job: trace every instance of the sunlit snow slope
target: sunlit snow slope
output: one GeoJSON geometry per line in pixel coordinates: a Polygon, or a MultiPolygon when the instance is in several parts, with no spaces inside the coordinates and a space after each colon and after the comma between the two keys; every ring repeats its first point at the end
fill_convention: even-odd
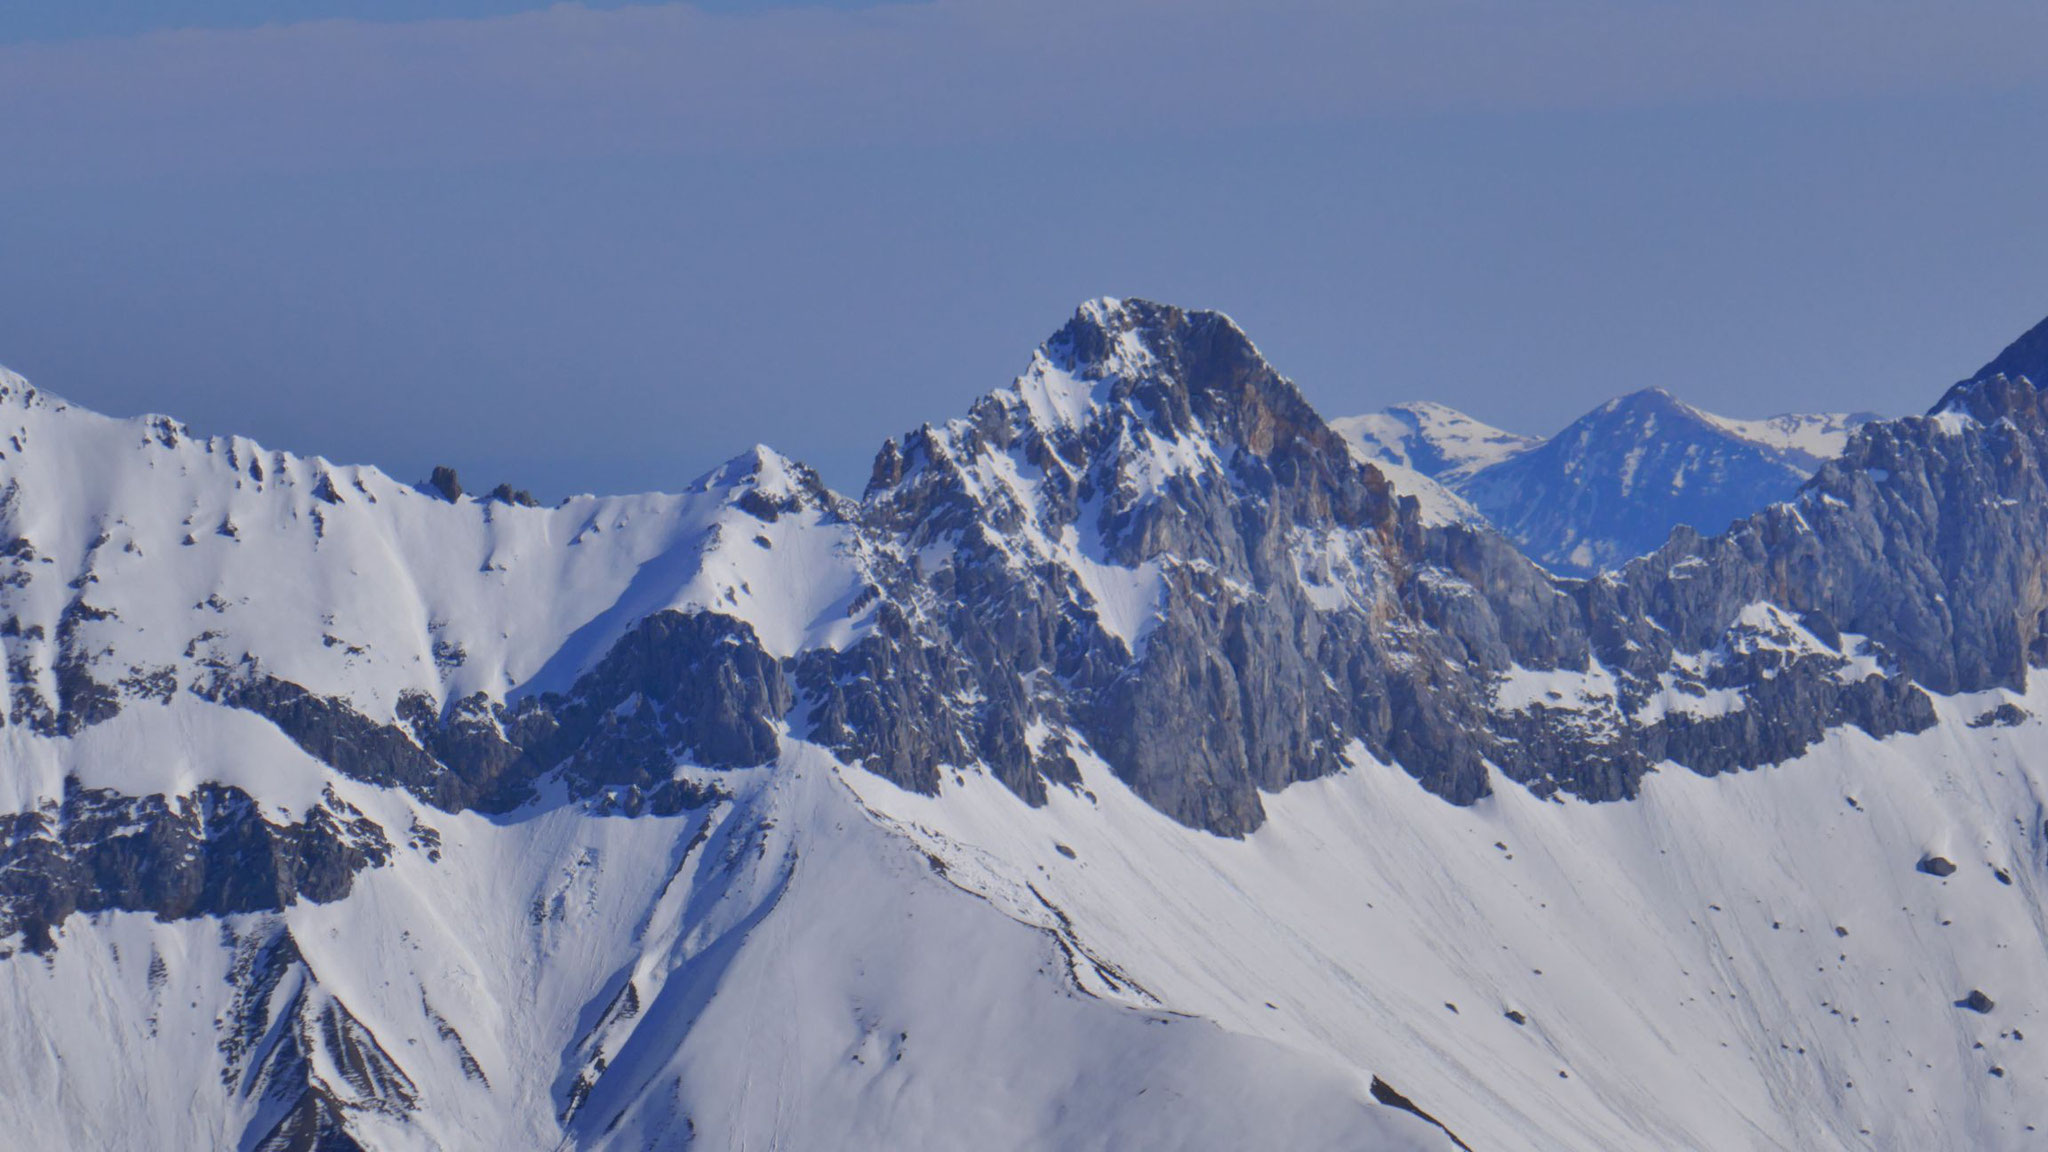
{"type": "MultiPolygon", "coordinates": [[[[1936,414],[1863,428],[1790,501],[1590,580],[1557,581],[1457,504],[1410,500],[1219,315],[1109,299],[1086,304],[1010,387],[885,446],[858,501],[761,448],[671,495],[571,499],[551,509],[416,490],[376,472],[77,409],[0,376],[0,1005],[0,1130],[16,1146],[303,1149],[654,1148],[2032,1149],[2048,1119],[2048,919],[2048,684],[2048,404],[2026,380],[1995,373],[1957,387],[1936,414]]],[[[1468,428],[1487,459],[1535,451],[1468,428]]]]}
{"type": "Polygon", "coordinates": [[[808,475],[765,450],[743,456],[676,496],[571,499],[555,509],[433,498],[369,470],[265,450],[243,439],[198,439],[164,418],[120,422],[68,406],[5,377],[1,470],[13,575],[0,591],[14,692],[1,777],[14,884],[49,886],[32,868],[74,829],[142,863],[134,877],[103,855],[74,865],[108,874],[78,902],[162,906],[61,917],[48,948],[17,931],[0,963],[0,1126],[17,1147],[500,1147],[1071,1148],[1296,1146],[1449,1147],[1434,1127],[1372,1099],[1369,1074],[1170,1010],[1130,1008],[1080,991],[1056,939],[948,883],[921,851],[868,819],[829,754],[793,741],[756,769],[677,771],[715,799],[668,815],[649,814],[632,788],[574,795],[554,781],[503,813],[456,812],[337,773],[258,713],[205,699],[194,686],[259,669],[385,725],[401,721],[407,692],[443,711],[476,692],[499,702],[570,685],[638,621],[660,611],[715,609],[745,620],[773,656],[840,644],[867,626],[861,545],[808,475]],[[288,880],[304,846],[261,830],[327,818],[348,826],[320,885],[288,880]],[[183,811],[207,850],[188,891],[157,892],[150,846],[176,835],[183,811]],[[104,703],[65,677],[69,667],[118,682],[104,703]],[[211,783],[245,792],[256,813],[235,823],[211,783]],[[254,851],[214,859],[220,843],[254,836],[254,851]]]}

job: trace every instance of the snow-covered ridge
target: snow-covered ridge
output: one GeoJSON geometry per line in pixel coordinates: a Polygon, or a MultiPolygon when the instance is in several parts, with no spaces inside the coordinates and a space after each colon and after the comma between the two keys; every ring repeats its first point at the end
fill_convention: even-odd
{"type": "Polygon", "coordinates": [[[856,550],[831,498],[806,468],[759,448],[707,474],[678,495],[578,496],[546,510],[464,497],[452,503],[415,490],[377,470],[274,451],[241,437],[196,438],[163,416],[116,421],[12,386],[14,397],[33,397],[0,433],[7,533],[36,559],[0,600],[17,625],[54,635],[58,619],[75,600],[114,612],[88,628],[133,666],[187,668],[197,661],[257,656],[271,673],[386,719],[406,691],[448,702],[480,692],[491,699],[564,686],[636,619],[662,609],[713,609],[748,620],[777,651],[843,642],[859,624],[843,611],[858,590],[856,550]]]}
{"type": "Polygon", "coordinates": [[[1867,414],[1791,414],[1751,420],[1714,416],[1654,387],[1605,402],[1549,440],[1509,434],[1435,403],[1397,405],[1382,412],[1332,421],[1362,458],[1382,466],[1398,489],[1416,496],[1440,522],[1484,520],[1503,530],[1537,560],[1566,575],[1587,575],[1655,548],[1679,523],[1716,532],[1736,518],[1790,495],[1826,460],[1842,454],[1854,429],[1875,418],[1867,414]]]}
{"type": "Polygon", "coordinates": [[[1367,459],[1395,464],[1450,485],[1476,472],[1501,463],[1542,443],[1539,438],[1503,431],[1440,403],[1421,401],[1394,405],[1375,413],[1334,419],[1329,423],[1367,459]]]}
{"type": "MultiPolygon", "coordinates": [[[[580,497],[553,509],[425,495],[366,470],[44,404],[0,409],[0,644],[11,677],[0,867],[24,954],[0,961],[0,1123],[43,1146],[661,1146],[1269,1146],[1476,1147],[2027,1148],[2048,1075],[2030,1053],[2042,982],[2039,678],[2028,674],[2039,583],[1984,581],[1945,555],[2040,571],[2044,415],[2004,392],[2010,412],[1885,423],[1855,438],[1797,506],[1781,505],[1588,582],[1552,581],[1485,527],[1402,503],[1223,317],[1108,299],[1084,307],[1012,386],[883,450],[863,501],[837,498],[800,465],[757,447],[672,496],[580,497]]],[[[1704,478],[1710,452],[1572,458],[1632,493],[1704,478]]],[[[1601,412],[1665,434],[1699,423],[1654,394],[1601,412]]]]}
{"type": "Polygon", "coordinates": [[[1794,457],[1804,457],[1809,471],[1823,461],[1841,455],[1854,429],[1878,417],[1868,413],[1784,414],[1763,419],[1743,420],[1702,413],[1709,421],[1744,439],[1776,449],[1794,457]]]}

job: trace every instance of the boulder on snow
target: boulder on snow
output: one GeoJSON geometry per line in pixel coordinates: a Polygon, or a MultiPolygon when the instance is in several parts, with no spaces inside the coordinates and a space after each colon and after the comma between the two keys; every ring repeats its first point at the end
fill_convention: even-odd
{"type": "Polygon", "coordinates": [[[1954,1006],[1976,1012],[1980,1014],[1988,1014],[1996,1004],[1988,995],[1979,990],[1973,989],[1965,997],[1954,1002],[1954,1006]]]}
{"type": "Polygon", "coordinates": [[[1969,726],[1974,729],[1981,729],[1995,726],[2004,727],[2016,726],[2031,718],[2031,714],[2024,709],[2010,702],[2006,702],[1991,710],[1985,712],[1970,721],[1969,726]]]}
{"type": "Polygon", "coordinates": [[[1924,855],[1917,864],[1917,870],[1923,873],[1943,878],[1953,875],[1957,870],[1957,866],[1952,862],[1944,857],[1933,855],[1924,855]]]}

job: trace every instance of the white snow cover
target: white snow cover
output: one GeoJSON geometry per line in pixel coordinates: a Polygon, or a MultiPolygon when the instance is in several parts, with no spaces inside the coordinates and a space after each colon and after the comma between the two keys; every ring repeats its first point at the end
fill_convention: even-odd
{"type": "Polygon", "coordinates": [[[1328,423],[1366,460],[1395,464],[1451,483],[1540,445],[1541,439],[1504,431],[1436,402],[1419,401],[1395,405],[1380,412],[1335,419],[1328,423]]]}
{"type": "MultiPolygon", "coordinates": [[[[1097,989],[1139,1005],[1165,1004],[1389,1080],[1473,1146],[1490,1149],[2034,1149],[2048,1104],[2048,1060],[2040,1040],[2048,977],[2042,796],[2048,788],[2048,727],[1972,729],[1967,724],[2007,696],[1944,699],[1938,729],[1881,741],[1841,729],[1800,760],[1773,769],[1708,779],[1668,764],[1635,803],[1544,802],[1508,782],[1471,809],[1446,805],[1355,747],[1351,771],[1267,798],[1271,821],[1242,842],[1193,833],[1149,809],[1098,762],[1084,757],[1085,791],[1056,792],[1043,812],[1029,812],[993,780],[971,773],[937,799],[915,796],[857,772],[847,777],[873,809],[947,862],[948,874],[1023,919],[1054,926],[1058,906],[1081,952],[1113,967],[1121,983],[1097,989]],[[1950,857],[1960,869],[1947,880],[1915,871],[1922,850],[1950,857]],[[1981,1017],[1953,1003],[1981,988],[1997,1005],[1981,1017]]],[[[2034,713],[2048,707],[2048,689],[2015,700],[2034,713]]],[[[1583,678],[1559,687],[1598,692],[1583,678]]]]}
{"type": "Polygon", "coordinates": [[[1710,422],[1737,436],[1781,451],[1806,456],[1809,467],[1842,454],[1851,433],[1874,417],[1868,414],[1825,413],[1815,414],[1787,414],[1761,419],[1745,420],[1714,415],[1695,408],[1695,412],[1710,422]]]}
{"type": "Polygon", "coordinates": [[[119,614],[89,625],[92,635],[140,670],[259,655],[264,670],[388,720],[400,691],[422,691],[437,701],[564,687],[640,617],[667,608],[707,608],[746,619],[771,653],[846,643],[867,621],[845,612],[862,585],[852,536],[813,505],[766,523],[736,506],[749,489],[775,499],[792,494],[794,464],[761,447],[706,475],[681,495],[578,496],[550,509],[426,496],[376,470],[272,451],[239,437],[196,438],[167,417],[114,420],[46,397],[12,374],[0,378],[0,498],[36,554],[26,586],[9,590],[10,613],[49,634],[73,597],[119,614]]]}
{"type": "Polygon", "coordinates": [[[0,965],[0,1113],[17,1148],[232,1146],[258,1101],[216,1108],[226,1062],[215,1026],[231,1001],[229,937],[288,924],[319,994],[342,1002],[393,1058],[419,1095],[420,1109],[403,1117],[367,1111],[353,1119],[358,1137],[375,1148],[667,1148],[684,1132],[716,1148],[1244,1148],[1257,1146],[1446,1149],[1437,1130],[1372,1101],[1354,1070],[1193,1017],[1090,997],[1076,990],[1053,939],[941,880],[914,846],[870,821],[838,780],[845,769],[798,743],[775,769],[719,777],[740,795],[703,816],[622,819],[540,804],[507,820],[413,812],[396,794],[349,787],[346,794],[389,828],[428,819],[443,839],[441,860],[406,851],[392,867],[366,873],[347,901],[269,915],[164,924],[127,912],[74,920],[51,963],[20,957],[0,965]],[[605,1074],[564,1124],[572,1083],[602,1059],[605,1074]]]}
{"type": "MultiPolygon", "coordinates": [[[[318,802],[353,804],[387,833],[396,859],[359,875],[347,899],[270,914],[168,923],[130,912],[71,916],[48,960],[0,946],[0,1125],[20,1147],[221,1147],[275,1118],[245,1054],[221,1044],[255,946],[286,925],[302,957],[265,1002],[274,1021],[293,1007],[344,1014],[389,1055],[414,1110],[366,1101],[321,1049],[308,1073],[346,1102],[353,1134],[376,1149],[507,1147],[647,1148],[692,1134],[707,1147],[1122,1148],[1148,1142],[1229,1150],[1273,1139],[1295,1146],[1448,1147],[1437,1129],[1373,1100],[1360,1073],[1169,1010],[1136,1010],[1081,993],[1055,941],[942,880],[914,847],[871,822],[839,781],[849,770],[792,738],[775,767],[714,776],[735,798],[697,816],[605,818],[554,793],[508,816],[450,815],[334,775],[262,719],[178,692],[166,703],[131,698],[117,716],[65,739],[0,728],[0,802],[10,814],[52,806],[69,778],[135,795],[184,795],[206,780],[244,787],[272,820],[297,819],[318,802]]],[[[64,405],[11,376],[0,381],[0,495],[31,550],[26,584],[7,590],[9,611],[49,635],[73,600],[116,612],[80,630],[139,672],[168,668],[185,684],[210,660],[259,667],[388,720],[402,691],[499,697],[566,686],[639,617],[666,608],[709,608],[745,619],[773,654],[849,642],[873,615],[847,611],[864,582],[864,557],[797,465],[761,448],[672,495],[574,499],[550,510],[424,495],[377,472],[267,450],[239,438],[197,439],[166,418],[115,420],[64,405]]],[[[1102,563],[1069,525],[1035,544],[1073,564],[1113,632],[1142,644],[1160,574],[1102,563]]],[[[986,462],[988,483],[1029,485],[1007,460],[986,462]]]]}
{"type": "MultiPolygon", "coordinates": [[[[602,817],[556,793],[506,816],[449,815],[327,773],[266,723],[189,697],[137,702],[71,740],[0,731],[6,812],[47,803],[65,779],[175,795],[211,778],[246,788],[275,816],[299,815],[329,786],[391,835],[394,862],[362,873],[347,899],[270,914],[166,923],[132,912],[72,916],[51,956],[0,959],[0,1131],[21,1148],[232,1146],[261,1107],[218,1040],[248,943],[286,925],[304,957],[274,997],[347,1008],[413,1087],[417,1110],[351,1112],[358,1137],[373,1148],[647,1148],[665,1141],[734,1148],[1450,1148],[1441,1131],[1369,1098],[1380,1076],[1477,1149],[2030,1149],[2048,1115],[2047,1003],[2048,726],[1972,726],[2002,702],[2043,714],[2048,685],[2029,692],[1940,699],[1937,729],[1878,742],[1847,728],[1784,767],[1708,779],[1667,764],[1632,804],[1544,801],[1505,781],[1473,808],[1453,808],[1354,746],[1344,773],[1267,797],[1268,824],[1235,842],[1180,827],[1143,803],[1081,746],[1082,785],[1033,810],[980,770],[947,774],[938,797],[914,796],[791,736],[773,767],[709,774],[733,798],[682,817],[602,817]],[[1947,879],[1914,870],[1923,851],[1959,865],[1947,879]],[[1984,1016],[1954,1006],[1974,988],[1997,1001],[1984,1016]]],[[[774,653],[849,641],[864,559],[789,461],[757,449],[675,496],[578,497],[553,510],[436,500],[375,472],[71,409],[0,379],[0,494],[36,553],[10,610],[48,630],[73,598],[119,610],[88,633],[143,669],[256,655],[268,670],[387,718],[400,691],[501,696],[566,684],[634,620],[667,606],[708,607],[747,619],[774,653]],[[766,521],[739,506],[750,494],[789,509],[766,521]]],[[[1108,630],[1142,645],[1163,575],[1107,563],[1087,510],[1072,524],[1026,526],[1018,558],[1069,563],[1108,630]]],[[[1385,582],[1368,555],[1304,536],[1292,556],[1327,609],[1367,602],[1385,582]]],[[[1515,670],[1498,686],[1504,703],[1574,709],[1608,723],[1613,682],[1597,665],[1583,673],[1515,670]]],[[[1095,386],[1033,369],[1015,395],[1046,427],[1087,421],[1095,386]]],[[[962,464],[982,491],[1036,510],[1035,477],[1015,456],[989,453],[962,464]]],[[[1131,490],[1215,461],[1212,448],[1133,444],[1131,490]]],[[[1734,644],[1820,645],[1772,606],[1753,604],[1734,644]]],[[[1734,713],[1742,701],[1680,690],[1717,655],[1683,656],[1661,706],[1734,713]]],[[[1859,637],[1844,637],[1848,677],[1878,670],[1859,637]]],[[[348,1097],[343,1071],[317,1062],[311,1074],[348,1097]]]]}
{"type": "Polygon", "coordinates": [[[1354,443],[1353,456],[1379,470],[1397,494],[1414,497],[1418,502],[1418,509],[1422,522],[1427,525],[1465,524],[1474,525],[1485,522],[1483,516],[1466,501],[1448,488],[1413,468],[1383,460],[1375,460],[1360,452],[1354,443]]]}

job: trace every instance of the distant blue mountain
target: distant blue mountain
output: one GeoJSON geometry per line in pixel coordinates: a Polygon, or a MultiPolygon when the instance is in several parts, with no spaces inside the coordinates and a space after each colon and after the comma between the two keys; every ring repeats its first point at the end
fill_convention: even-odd
{"type": "Polygon", "coordinates": [[[1660,546],[1679,523],[1710,533],[1795,492],[1823,461],[1840,453],[1851,430],[1874,417],[1869,414],[1784,415],[1761,420],[1737,420],[1702,412],[1660,389],[1646,389],[1602,404],[1547,441],[1502,432],[1440,405],[1401,405],[1378,414],[1334,422],[1363,457],[1416,472],[1461,498],[1535,559],[1558,573],[1583,576],[1607,569],[1660,546]]]}

